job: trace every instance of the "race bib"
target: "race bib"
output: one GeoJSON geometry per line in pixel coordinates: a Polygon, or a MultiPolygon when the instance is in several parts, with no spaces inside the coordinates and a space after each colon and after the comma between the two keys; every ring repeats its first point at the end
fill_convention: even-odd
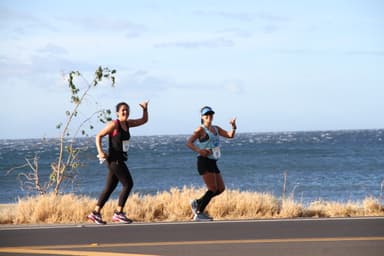
{"type": "Polygon", "coordinates": [[[212,149],[212,154],[213,158],[217,160],[218,159],[221,157],[221,152],[220,147],[216,147],[212,149]]]}
{"type": "Polygon", "coordinates": [[[123,152],[128,152],[129,146],[129,140],[125,140],[123,141],[122,142],[122,148],[123,152]]]}

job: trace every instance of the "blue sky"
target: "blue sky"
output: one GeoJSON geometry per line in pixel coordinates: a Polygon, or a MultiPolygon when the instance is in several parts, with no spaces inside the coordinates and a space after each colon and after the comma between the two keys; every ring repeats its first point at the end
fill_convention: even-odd
{"type": "MultiPolygon", "coordinates": [[[[136,135],[189,134],[200,124],[199,108],[208,104],[216,110],[215,123],[229,129],[228,119],[237,116],[239,132],[261,132],[384,128],[382,113],[384,104],[384,3],[378,0],[344,1],[181,1],[152,0],[126,1],[44,1],[1,0],[0,5],[0,71],[1,79],[0,110],[1,128],[0,139],[53,137],[59,135],[55,124],[65,121],[65,112],[70,106],[63,73],[78,69],[90,82],[94,70],[100,65],[118,70],[116,89],[105,85],[95,88],[80,111],[80,119],[85,118],[101,107],[113,109],[117,102],[126,101],[131,105],[131,117],[139,117],[141,113],[138,103],[150,99],[150,123],[131,132],[136,135]]],[[[96,131],[103,126],[96,124],[96,131]]]]}

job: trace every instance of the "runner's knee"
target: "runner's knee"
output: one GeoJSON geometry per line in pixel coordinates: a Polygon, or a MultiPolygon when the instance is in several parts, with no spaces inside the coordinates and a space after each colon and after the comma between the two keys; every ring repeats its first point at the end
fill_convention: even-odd
{"type": "Polygon", "coordinates": [[[219,195],[225,191],[225,187],[224,187],[217,189],[215,192],[214,196],[215,196],[219,195]]]}

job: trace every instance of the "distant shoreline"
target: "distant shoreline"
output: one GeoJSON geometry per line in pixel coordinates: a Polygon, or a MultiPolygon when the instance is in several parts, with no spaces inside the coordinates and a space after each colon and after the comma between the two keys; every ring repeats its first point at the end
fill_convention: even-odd
{"type": "MultiPolygon", "coordinates": [[[[237,133],[238,135],[245,134],[245,135],[250,134],[255,134],[259,135],[268,134],[272,134],[307,133],[330,132],[346,132],[373,131],[377,131],[384,130],[384,128],[360,128],[356,129],[350,128],[344,129],[332,129],[316,130],[318,129],[310,130],[298,130],[276,131],[246,131],[242,132],[240,131],[237,133]]],[[[0,138],[0,142],[6,141],[29,140],[52,140],[59,139],[59,137],[50,137],[40,136],[42,137],[19,138],[0,138]]],[[[184,136],[188,136],[191,134],[184,134],[136,134],[132,137],[151,137],[168,136],[173,137],[184,136]]],[[[91,135],[89,136],[79,137],[75,137],[75,139],[87,139],[95,137],[97,135],[91,135]]],[[[72,138],[66,138],[69,139],[74,139],[72,138]]]]}

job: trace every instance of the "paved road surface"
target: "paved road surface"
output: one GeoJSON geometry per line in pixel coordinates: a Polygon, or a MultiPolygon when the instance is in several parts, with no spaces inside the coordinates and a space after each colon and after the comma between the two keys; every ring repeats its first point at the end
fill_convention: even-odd
{"type": "Polygon", "coordinates": [[[128,225],[116,224],[101,226],[92,224],[84,225],[0,226],[0,255],[108,255],[112,256],[127,255],[139,255],[180,256],[185,255],[208,256],[242,255],[240,256],[257,255],[269,256],[274,255],[293,255],[297,256],[304,255],[338,255],[353,256],[362,255],[367,256],[384,255],[384,218],[334,218],[330,219],[251,220],[247,221],[217,221],[205,223],[186,222],[180,223],[170,223],[148,224],[141,223],[128,225]]]}

